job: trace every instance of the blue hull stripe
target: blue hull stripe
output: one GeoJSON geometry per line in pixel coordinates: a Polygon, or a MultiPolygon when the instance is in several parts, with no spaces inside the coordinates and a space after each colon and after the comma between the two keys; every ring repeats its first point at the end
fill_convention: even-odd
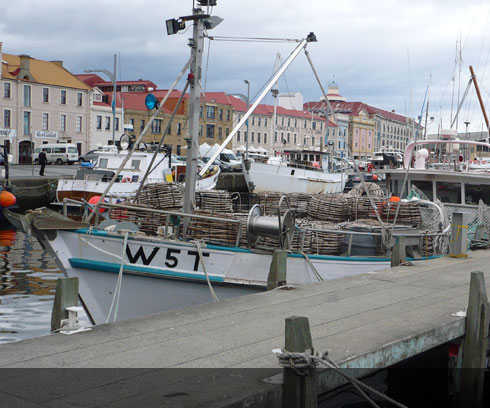
{"type": "MultiPolygon", "coordinates": [[[[357,262],[390,262],[392,258],[386,257],[365,257],[355,256],[347,257],[349,256],[321,255],[310,254],[307,258],[318,260],[342,261],[357,262]]],[[[209,249],[223,251],[243,253],[253,253],[250,249],[235,247],[231,247],[212,244],[207,244],[205,248],[209,249]]],[[[92,230],[89,234],[100,236],[108,236],[110,235],[105,231],[92,230]]],[[[295,258],[304,258],[303,255],[296,253],[288,253],[288,257],[295,258]]],[[[440,258],[440,254],[435,256],[423,257],[417,260],[424,260],[440,258]]],[[[74,231],[75,233],[86,234],[89,229],[79,229],[74,231]]],[[[111,235],[110,236],[111,237],[123,239],[123,236],[111,235]]],[[[407,260],[411,261],[415,261],[413,258],[407,257],[407,260]]],[[[119,265],[117,270],[119,272],[119,265]]]]}
{"type": "MultiPolygon", "coordinates": [[[[200,275],[183,272],[179,272],[148,267],[138,265],[124,264],[124,270],[135,272],[140,272],[145,274],[158,276],[161,277],[166,277],[181,278],[206,281],[206,278],[204,274],[200,275]]],[[[69,261],[72,267],[76,268],[94,270],[105,272],[119,273],[120,268],[120,264],[104,262],[78,258],[70,258],[69,261]]],[[[224,282],[224,277],[216,276],[209,276],[210,281],[216,282],[224,282]]]]}

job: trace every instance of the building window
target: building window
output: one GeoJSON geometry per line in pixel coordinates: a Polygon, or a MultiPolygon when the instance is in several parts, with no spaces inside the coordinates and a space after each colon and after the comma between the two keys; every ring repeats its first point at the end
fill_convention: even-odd
{"type": "Polygon", "coordinates": [[[287,133],[287,143],[290,143],[290,133],[287,133]]]}
{"type": "Polygon", "coordinates": [[[264,133],[264,144],[267,144],[267,133],[264,133]]]}
{"type": "Polygon", "coordinates": [[[315,130],[316,130],[316,123],[314,120],[312,123],[312,129],[315,130]]]}
{"type": "Polygon", "coordinates": [[[81,133],[83,128],[82,125],[82,116],[77,116],[76,121],[76,132],[81,133]]]}
{"type": "Polygon", "coordinates": [[[258,132],[257,135],[257,143],[260,144],[261,142],[261,133],[258,132]]]}
{"type": "Polygon", "coordinates": [[[315,144],[315,138],[316,137],[312,136],[312,146],[316,145],[315,144]]]}
{"type": "Polygon", "coordinates": [[[24,135],[28,135],[30,134],[31,118],[31,113],[29,112],[24,112],[24,135]]]}
{"type": "Polygon", "coordinates": [[[295,133],[293,139],[294,140],[294,144],[297,144],[297,136],[295,133]]]}
{"type": "Polygon", "coordinates": [[[304,123],[304,127],[306,130],[307,126],[307,120],[305,120],[304,123]]]}
{"type": "Polygon", "coordinates": [[[77,92],[77,105],[78,107],[82,107],[83,105],[83,96],[82,92],[77,92]]]}
{"type": "Polygon", "coordinates": [[[288,120],[287,124],[288,122],[288,127],[292,126],[291,125],[291,121],[289,117],[288,120]]]}
{"type": "Polygon", "coordinates": [[[134,130],[134,119],[130,119],[129,122],[129,123],[131,126],[131,130],[135,131],[134,130]]]}
{"type": "Polygon", "coordinates": [[[66,101],[67,95],[66,90],[61,90],[60,97],[60,104],[65,105],[66,105],[66,101]]]}
{"type": "Polygon", "coordinates": [[[171,134],[171,125],[169,122],[167,130],[167,134],[171,134]]]}
{"type": "Polygon", "coordinates": [[[60,130],[61,132],[65,132],[66,130],[66,115],[62,114],[61,116],[60,114],[60,130]]]}
{"type": "Polygon", "coordinates": [[[119,129],[119,118],[116,117],[115,120],[115,130],[118,131],[119,129]]]}
{"type": "Polygon", "coordinates": [[[48,113],[43,113],[42,116],[42,130],[48,130],[49,122],[49,117],[48,113]]]}
{"type": "Polygon", "coordinates": [[[140,132],[142,132],[144,130],[145,126],[145,120],[140,120],[140,132]]]}
{"type": "Polygon", "coordinates": [[[228,137],[230,132],[229,133],[229,128],[226,128],[225,131],[226,132],[225,136],[228,137]]]}
{"type": "Polygon", "coordinates": [[[24,107],[30,107],[31,105],[31,86],[27,85],[24,85],[24,107]]]}
{"type": "Polygon", "coordinates": [[[10,99],[11,97],[11,83],[7,82],[4,82],[4,90],[3,97],[7,99],[10,99]]]}
{"type": "Polygon", "coordinates": [[[6,128],[10,128],[11,126],[11,111],[6,109],[5,111],[4,109],[4,127],[6,128]]]}
{"type": "Polygon", "coordinates": [[[216,125],[211,124],[207,124],[206,127],[206,137],[209,138],[214,138],[215,126],[216,125]]]}
{"type": "Polygon", "coordinates": [[[101,130],[102,128],[102,117],[101,115],[97,115],[96,120],[96,128],[97,130],[101,130]]]}
{"type": "Polygon", "coordinates": [[[297,127],[297,119],[295,119],[295,123],[294,126],[297,127]]]}
{"type": "Polygon", "coordinates": [[[221,139],[222,139],[222,127],[218,127],[218,138],[221,139]]]}
{"type": "Polygon", "coordinates": [[[267,122],[267,118],[264,118],[264,126],[267,126],[268,120],[267,122]]]}
{"type": "Polygon", "coordinates": [[[226,119],[228,122],[230,119],[230,110],[227,110],[226,119]]]}
{"type": "Polygon", "coordinates": [[[177,135],[181,135],[182,127],[181,123],[177,123],[177,135]]]}
{"type": "Polygon", "coordinates": [[[281,125],[284,126],[284,117],[282,117],[281,120],[281,125]]]}
{"type": "Polygon", "coordinates": [[[49,88],[44,87],[42,93],[42,99],[43,103],[48,103],[49,101],[49,88]]]}
{"type": "Polygon", "coordinates": [[[181,145],[177,145],[176,148],[176,154],[179,155],[181,154],[181,145]]]}
{"type": "Polygon", "coordinates": [[[205,116],[209,119],[215,119],[215,107],[213,106],[207,106],[207,116],[205,116]]]}
{"type": "Polygon", "coordinates": [[[277,130],[274,134],[274,143],[277,143],[277,130]]]}
{"type": "Polygon", "coordinates": [[[161,120],[159,119],[154,119],[152,122],[152,133],[156,134],[160,134],[161,132],[161,120]]]}
{"type": "Polygon", "coordinates": [[[237,142],[240,142],[240,131],[237,131],[237,142]]]}
{"type": "Polygon", "coordinates": [[[223,109],[219,109],[219,119],[222,120],[223,120],[223,109]]]}
{"type": "Polygon", "coordinates": [[[254,132],[251,132],[251,143],[254,143],[254,132]]]}
{"type": "Polygon", "coordinates": [[[252,116],[252,125],[255,125],[255,118],[256,117],[252,116]]]}
{"type": "Polygon", "coordinates": [[[201,104],[200,109],[200,118],[204,117],[203,116],[203,107],[201,104]]]}
{"type": "Polygon", "coordinates": [[[107,116],[105,118],[105,130],[110,130],[111,128],[111,118],[107,116]]]}
{"type": "Polygon", "coordinates": [[[258,117],[258,126],[261,126],[261,117],[258,117]]]}

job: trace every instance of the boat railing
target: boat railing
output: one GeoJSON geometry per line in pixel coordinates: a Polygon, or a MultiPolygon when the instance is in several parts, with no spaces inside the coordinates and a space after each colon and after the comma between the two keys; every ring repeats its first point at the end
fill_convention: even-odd
{"type": "MultiPolygon", "coordinates": [[[[172,211],[149,208],[129,205],[127,204],[117,204],[108,202],[104,202],[100,204],[99,208],[110,209],[108,210],[115,209],[119,211],[130,210],[137,212],[141,212],[162,215],[165,217],[165,223],[163,231],[163,238],[168,238],[172,235],[169,233],[172,220],[171,218],[174,217],[192,220],[200,220],[229,223],[237,225],[237,234],[235,244],[236,248],[240,246],[240,240],[242,233],[242,226],[240,220],[220,217],[197,214],[190,214],[177,211],[172,211]]],[[[94,211],[96,206],[84,200],[80,201],[66,198],[63,201],[63,212],[65,216],[68,216],[68,205],[79,205],[85,207],[85,213],[83,219],[87,219],[88,211],[94,211]]],[[[97,212],[95,216],[95,225],[99,225],[99,212],[97,212]]],[[[185,230],[184,232],[184,240],[186,237],[185,230]]]]}

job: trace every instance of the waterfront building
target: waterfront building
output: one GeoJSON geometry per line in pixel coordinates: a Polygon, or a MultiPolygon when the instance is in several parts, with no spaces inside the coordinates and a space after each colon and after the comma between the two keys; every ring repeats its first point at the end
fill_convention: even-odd
{"type": "Polygon", "coordinates": [[[32,163],[32,152],[36,147],[49,143],[72,143],[76,145],[80,154],[86,153],[89,145],[90,87],[85,84],[63,67],[63,61],[46,61],[33,58],[27,55],[13,55],[2,52],[2,43],[0,43],[1,79],[0,89],[2,93],[0,99],[0,144],[5,144],[12,155],[14,163],[25,164],[32,163]]]}
{"type": "MultiPolygon", "coordinates": [[[[374,107],[362,102],[349,102],[340,93],[336,82],[329,84],[327,96],[338,122],[338,128],[336,134],[332,135],[331,140],[339,153],[345,156],[350,149],[354,158],[370,158],[375,151],[399,149],[403,150],[408,142],[413,136],[415,127],[412,119],[399,114],[394,111],[389,111],[374,107]]],[[[308,102],[304,104],[304,109],[329,117],[331,121],[334,121],[332,112],[329,111],[326,101],[322,98],[319,102],[308,102]]]]}

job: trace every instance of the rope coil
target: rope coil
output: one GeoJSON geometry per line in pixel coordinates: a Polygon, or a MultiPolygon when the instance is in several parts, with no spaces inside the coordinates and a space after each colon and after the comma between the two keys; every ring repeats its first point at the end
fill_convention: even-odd
{"type": "Polygon", "coordinates": [[[348,380],[365,399],[375,408],[381,408],[360,388],[362,388],[400,408],[409,408],[353,377],[347,374],[332,360],[328,356],[328,351],[321,354],[312,350],[305,350],[305,352],[290,352],[284,349],[280,351],[282,352],[275,354],[279,360],[279,365],[284,368],[290,368],[299,376],[305,377],[312,370],[316,368],[320,365],[333,370],[348,380]]]}

